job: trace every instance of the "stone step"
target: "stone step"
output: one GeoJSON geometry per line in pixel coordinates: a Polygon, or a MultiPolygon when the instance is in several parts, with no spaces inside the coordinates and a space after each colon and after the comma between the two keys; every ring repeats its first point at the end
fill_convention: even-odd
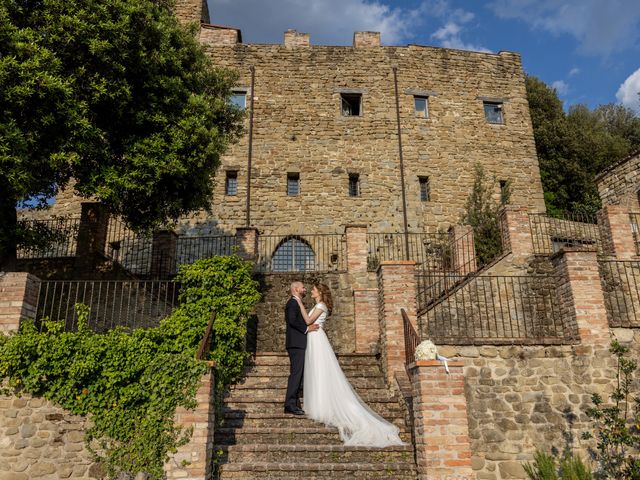
{"type": "MultiPolygon", "coordinates": [[[[216,443],[227,445],[234,444],[247,444],[251,445],[258,444],[298,444],[302,445],[309,444],[342,444],[337,428],[324,426],[317,423],[314,427],[271,427],[263,428],[259,427],[253,428],[245,427],[237,429],[233,428],[223,427],[216,429],[215,436],[216,443]]],[[[408,444],[411,440],[411,434],[404,429],[400,429],[400,437],[408,444]]]]}
{"type": "Polygon", "coordinates": [[[387,462],[365,463],[335,463],[313,462],[304,463],[300,462],[285,463],[275,462],[248,462],[244,463],[234,463],[218,466],[221,480],[230,479],[271,479],[275,480],[327,478],[338,479],[394,479],[399,480],[416,479],[416,470],[413,462],[387,462]]]}
{"type": "Polygon", "coordinates": [[[323,445],[314,445],[284,444],[278,445],[264,444],[244,445],[216,445],[213,450],[221,452],[221,463],[250,462],[308,463],[316,462],[339,463],[374,463],[382,461],[387,462],[413,462],[413,449],[412,445],[394,446],[384,448],[356,447],[349,447],[341,444],[323,445]]]}
{"type": "MultiPolygon", "coordinates": [[[[242,398],[226,399],[222,408],[222,414],[231,411],[250,413],[283,413],[284,407],[284,397],[277,400],[255,399],[250,398],[242,398]]],[[[399,417],[404,417],[404,408],[396,401],[391,399],[389,400],[381,400],[374,402],[367,402],[368,407],[379,415],[387,419],[399,417]]],[[[302,406],[304,409],[304,402],[302,406]]]]}
{"type": "MultiPolygon", "coordinates": [[[[254,413],[228,412],[222,417],[223,421],[221,427],[238,429],[247,428],[268,428],[287,427],[294,428],[299,427],[306,428],[317,427],[319,424],[310,418],[281,413],[277,414],[254,413]]],[[[396,425],[401,429],[404,429],[406,424],[404,417],[396,417],[386,419],[396,425]]]]}
{"type": "MultiPolygon", "coordinates": [[[[245,376],[238,383],[238,385],[245,384],[260,384],[265,382],[274,381],[286,383],[289,373],[289,368],[284,368],[265,366],[260,367],[253,367],[253,369],[261,368],[263,371],[250,370],[245,372],[245,376]]],[[[371,371],[353,370],[343,370],[348,380],[355,386],[354,382],[365,385],[376,385],[382,388],[386,388],[384,377],[381,372],[377,367],[369,369],[371,371]]]]}
{"type": "MultiPolygon", "coordinates": [[[[234,400],[238,398],[245,398],[249,396],[255,399],[264,399],[281,400],[285,398],[286,394],[286,384],[279,388],[275,388],[270,385],[266,385],[259,387],[245,387],[238,385],[231,387],[229,391],[225,393],[223,398],[234,400]]],[[[386,389],[376,388],[355,388],[357,394],[366,402],[393,399],[398,400],[394,393],[386,389]]]]}
{"type": "MultiPolygon", "coordinates": [[[[272,366],[283,365],[289,366],[289,358],[286,352],[285,353],[273,352],[258,352],[253,358],[248,361],[248,365],[270,365],[272,366]]],[[[336,355],[340,364],[344,366],[353,366],[357,365],[364,366],[379,366],[379,362],[375,355],[367,354],[360,354],[350,353],[348,354],[338,354],[336,355]]]]}

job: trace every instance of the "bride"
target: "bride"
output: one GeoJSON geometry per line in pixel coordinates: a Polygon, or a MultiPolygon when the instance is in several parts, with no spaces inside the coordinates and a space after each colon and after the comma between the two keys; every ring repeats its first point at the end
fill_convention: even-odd
{"type": "Polygon", "coordinates": [[[392,445],[402,445],[398,427],[388,422],[370,409],[356,393],[343,373],[323,328],[325,322],[333,307],[330,289],[325,284],[315,284],[310,295],[317,303],[308,313],[301,301],[297,297],[306,325],[317,324],[321,327],[316,331],[308,333],[303,384],[304,398],[304,408],[308,416],[312,419],[338,428],[341,438],[345,445],[354,446],[384,447],[392,445]]]}

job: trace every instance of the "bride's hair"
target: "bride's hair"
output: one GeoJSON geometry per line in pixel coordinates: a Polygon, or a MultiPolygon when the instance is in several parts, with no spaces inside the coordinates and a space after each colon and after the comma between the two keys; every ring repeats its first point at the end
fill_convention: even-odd
{"type": "Polygon", "coordinates": [[[333,304],[331,292],[329,288],[326,284],[318,283],[314,285],[320,293],[321,295],[320,301],[324,303],[327,307],[329,311],[329,315],[333,309],[333,304]]]}

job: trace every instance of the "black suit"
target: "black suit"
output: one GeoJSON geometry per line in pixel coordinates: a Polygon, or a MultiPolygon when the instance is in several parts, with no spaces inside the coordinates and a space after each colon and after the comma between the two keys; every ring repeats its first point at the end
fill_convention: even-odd
{"type": "Polygon", "coordinates": [[[306,335],[307,327],[296,299],[291,297],[285,307],[286,335],[286,347],[290,360],[290,371],[287,388],[285,403],[285,407],[291,409],[297,408],[297,399],[303,374],[305,353],[307,343],[307,339],[306,335]]]}

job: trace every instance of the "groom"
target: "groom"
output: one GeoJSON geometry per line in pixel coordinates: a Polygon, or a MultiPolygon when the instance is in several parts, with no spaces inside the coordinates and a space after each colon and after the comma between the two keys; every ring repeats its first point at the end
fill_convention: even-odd
{"type": "Polygon", "coordinates": [[[284,408],[284,412],[296,415],[304,415],[305,412],[299,407],[297,399],[303,375],[306,345],[307,341],[306,334],[319,328],[315,323],[307,327],[305,322],[299,305],[296,298],[302,300],[306,294],[306,289],[301,282],[293,282],[290,287],[291,297],[286,304],[285,309],[286,331],[286,347],[290,361],[290,373],[288,379],[286,396],[284,408]]]}

